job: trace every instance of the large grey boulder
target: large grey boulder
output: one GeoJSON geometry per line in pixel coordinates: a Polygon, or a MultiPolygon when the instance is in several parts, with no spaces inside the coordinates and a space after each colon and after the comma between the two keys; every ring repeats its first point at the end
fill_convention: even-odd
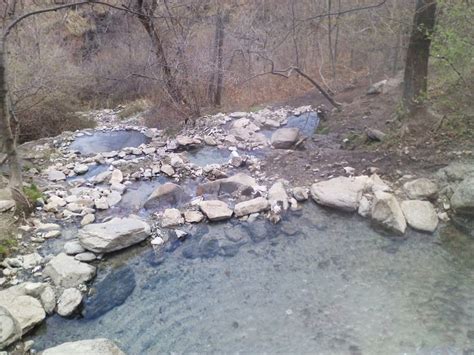
{"type": "Polygon", "coordinates": [[[22,330],[20,325],[16,318],[9,312],[7,308],[0,306],[0,351],[6,347],[16,341],[20,339],[22,335],[22,330]]]}
{"type": "Polygon", "coordinates": [[[420,178],[406,183],[402,186],[404,190],[411,199],[417,200],[428,199],[432,199],[436,198],[438,191],[438,186],[432,181],[426,178],[420,178]]]}
{"type": "Polygon", "coordinates": [[[401,206],[404,215],[409,226],[417,230],[428,232],[434,232],[438,224],[438,217],[436,212],[433,206],[430,202],[426,201],[416,200],[410,200],[408,201],[402,201],[401,206]]]}
{"type": "Polygon", "coordinates": [[[67,342],[51,348],[47,349],[42,352],[42,355],[102,355],[126,355],[115,343],[110,340],[102,338],[83,340],[73,342],[67,342]]]}
{"type": "Polygon", "coordinates": [[[363,193],[367,186],[369,179],[366,175],[353,178],[349,177],[338,177],[325,181],[316,183],[311,186],[311,195],[315,202],[322,205],[347,211],[355,211],[358,209],[359,203],[363,193]]]}
{"type": "Polygon", "coordinates": [[[233,212],[226,203],[218,200],[211,200],[209,201],[203,201],[199,203],[199,207],[204,214],[209,220],[214,221],[218,221],[228,219],[232,216],[233,212]]]}
{"type": "Polygon", "coordinates": [[[156,188],[153,192],[148,198],[144,205],[145,208],[155,208],[161,205],[166,204],[173,206],[177,205],[189,197],[184,191],[182,187],[176,184],[172,183],[165,183],[156,188]]]}
{"type": "Polygon", "coordinates": [[[451,198],[451,206],[457,214],[462,214],[474,216],[474,176],[471,176],[464,179],[458,186],[454,191],[454,193],[451,198]]]}
{"type": "Polygon", "coordinates": [[[14,290],[7,289],[0,292],[0,307],[6,308],[13,318],[15,318],[21,329],[22,334],[24,335],[36,325],[44,320],[46,314],[40,302],[32,296],[24,295],[20,295],[14,290]]]}
{"type": "Polygon", "coordinates": [[[288,149],[295,145],[299,138],[299,128],[280,128],[275,131],[272,135],[271,140],[271,144],[274,148],[279,149],[288,149]]]}
{"type": "Polygon", "coordinates": [[[393,194],[382,192],[376,192],[374,202],[372,207],[371,216],[374,221],[379,225],[389,231],[399,234],[404,234],[407,226],[405,218],[400,206],[397,200],[393,194]]]}
{"type": "Polygon", "coordinates": [[[234,210],[235,216],[238,217],[260,212],[267,210],[269,207],[269,203],[267,199],[263,197],[259,197],[254,199],[242,202],[235,205],[234,210]]]}
{"type": "Polygon", "coordinates": [[[69,256],[64,253],[60,253],[52,259],[44,268],[43,274],[51,278],[55,285],[65,287],[67,288],[79,286],[81,284],[90,280],[94,277],[96,271],[95,267],[79,261],[75,260],[74,257],[69,256]]]}
{"type": "Polygon", "coordinates": [[[114,218],[107,222],[91,224],[84,226],[79,232],[78,238],[82,246],[88,250],[97,253],[107,253],[123,249],[140,242],[146,239],[151,233],[151,229],[150,225],[141,219],[130,217],[124,218],[114,218]]]}

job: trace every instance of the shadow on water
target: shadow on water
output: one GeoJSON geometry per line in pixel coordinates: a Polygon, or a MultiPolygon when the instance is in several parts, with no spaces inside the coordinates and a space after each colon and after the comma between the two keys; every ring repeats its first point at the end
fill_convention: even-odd
{"type": "Polygon", "coordinates": [[[112,151],[116,150],[120,150],[126,147],[137,147],[144,143],[148,143],[150,139],[140,132],[132,130],[127,131],[123,130],[124,131],[118,131],[96,132],[90,135],[86,135],[76,138],[70,146],[70,150],[78,151],[82,154],[86,155],[112,151]]]}
{"type": "Polygon", "coordinates": [[[67,341],[105,336],[117,342],[129,354],[232,352],[255,353],[381,353],[462,353],[474,349],[474,269],[470,252],[473,241],[460,236],[446,237],[444,231],[434,236],[412,232],[404,240],[382,237],[357,215],[342,215],[307,203],[301,212],[288,214],[278,226],[259,219],[252,223],[232,221],[226,223],[202,224],[189,227],[189,237],[183,241],[172,237],[165,249],[157,253],[147,247],[136,247],[115,255],[101,264],[98,279],[91,285],[98,293],[85,301],[85,314],[92,312],[97,317],[66,320],[56,316],[50,317],[37,331],[34,337],[36,348],[41,349],[67,341]]]}

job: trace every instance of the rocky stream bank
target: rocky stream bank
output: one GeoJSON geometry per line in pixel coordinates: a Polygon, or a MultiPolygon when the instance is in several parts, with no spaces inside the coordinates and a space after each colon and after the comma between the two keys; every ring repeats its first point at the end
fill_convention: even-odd
{"type": "MultiPolygon", "coordinates": [[[[318,109],[306,106],[297,108],[264,109],[256,112],[237,112],[204,117],[193,127],[184,128],[176,137],[169,137],[166,132],[141,126],[139,118],[124,123],[117,118],[117,111],[105,110],[92,113],[99,123],[98,129],[64,133],[60,136],[31,143],[24,147],[23,158],[27,176],[43,191],[34,212],[18,229],[19,253],[2,261],[0,301],[0,348],[18,354],[35,352],[35,343],[27,336],[49,316],[55,313],[62,317],[94,317],[94,295],[102,291],[89,288],[103,261],[112,259],[119,252],[138,244],[148,245],[157,256],[178,242],[191,240],[199,225],[236,221],[255,224],[262,220],[277,224],[313,203],[346,213],[355,213],[365,218],[380,233],[390,238],[404,238],[408,228],[431,235],[443,224],[453,223],[472,237],[474,208],[474,164],[470,162],[454,163],[429,176],[402,175],[397,181],[386,179],[375,164],[359,174],[360,167],[340,164],[335,174],[320,174],[316,180],[296,185],[284,176],[265,174],[266,156],[271,152],[281,152],[280,161],[292,160],[292,151],[312,149],[313,134],[319,122],[318,109]]],[[[184,250],[192,258],[207,258],[215,255],[232,256],[245,241],[230,234],[225,238],[212,235],[201,238],[198,244],[184,250]]],[[[42,354],[82,353],[121,354],[122,350],[109,339],[84,339],[44,350],[42,354]]],[[[5,190],[0,196],[0,212],[8,213],[15,207],[5,190]]]]}

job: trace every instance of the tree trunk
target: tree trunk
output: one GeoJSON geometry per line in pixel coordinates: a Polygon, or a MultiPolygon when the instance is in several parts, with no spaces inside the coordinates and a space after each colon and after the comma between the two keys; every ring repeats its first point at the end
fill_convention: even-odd
{"type": "Polygon", "coordinates": [[[16,139],[15,134],[12,129],[8,98],[7,73],[6,67],[7,63],[5,56],[6,50],[5,52],[6,46],[4,42],[0,40],[0,133],[1,131],[0,140],[0,151],[6,155],[6,161],[8,162],[10,178],[9,181],[9,187],[13,190],[17,190],[20,194],[22,190],[22,181],[21,168],[16,148],[16,139]]]}
{"type": "Polygon", "coordinates": [[[165,87],[172,99],[177,103],[186,105],[187,103],[177,83],[174,75],[166,57],[162,41],[159,33],[153,22],[153,6],[156,6],[156,2],[150,9],[143,1],[137,1],[136,11],[140,14],[137,16],[147,33],[152,43],[152,47],[160,67],[164,82],[165,87]]]}
{"type": "Polygon", "coordinates": [[[223,55],[224,33],[224,24],[225,18],[224,20],[225,15],[219,14],[217,21],[218,40],[217,47],[217,78],[216,89],[214,99],[214,105],[219,106],[221,105],[223,86],[224,75],[223,66],[223,55]]]}
{"type": "Polygon", "coordinates": [[[421,96],[425,94],[427,90],[428,65],[431,41],[431,35],[434,29],[436,14],[436,0],[417,0],[412,30],[409,42],[405,66],[403,100],[407,112],[409,112],[419,103],[421,96]]]}

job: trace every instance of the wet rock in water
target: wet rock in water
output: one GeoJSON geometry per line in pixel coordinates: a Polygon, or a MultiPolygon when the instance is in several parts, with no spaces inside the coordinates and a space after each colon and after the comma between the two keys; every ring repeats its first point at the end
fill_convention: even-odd
{"type": "Polygon", "coordinates": [[[102,280],[93,285],[95,292],[84,301],[84,305],[83,314],[86,319],[92,319],[97,318],[105,314],[114,308],[123,304],[133,291],[136,286],[135,274],[130,267],[126,266],[119,269],[113,270],[102,280]]]}
{"type": "Polygon", "coordinates": [[[73,255],[81,253],[86,251],[80,243],[79,240],[71,240],[73,241],[69,241],[64,244],[64,250],[67,255],[73,255]]]}
{"type": "Polygon", "coordinates": [[[0,200],[0,212],[5,212],[14,208],[15,206],[15,201],[13,200],[0,200]]]}
{"type": "Polygon", "coordinates": [[[222,241],[225,240],[221,236],[210,234],[205,234],[200,240],[198,244],[199,253],[199,257],[206,258],[211,258],[215,256],[219,253],[221,246],[222,241]]]}
{"type": "Polygon", "coordinates": [[[16,288],[15,287],[0,291],[0,307],[6,308],[11,315],[16,319],[21,329],[22,334],[24,335],[36,325],[44,320],[46,314],[40,302],[35,298],[31,296],[23,294],[16,288]]]}
{"type": "Polygon", "coordinates": [[[110,340],[98,338],[99,339],[82,340],[74,342],[67,342],[57,346],[47,349],[42,352],[42,355],[62,355],[66,354],[75,355],[86,355],[84,354],[93,355],[125,355],[115,343],[110,340]]]}
{"type": "Polygon", "coordinates": [[[269,207],[269,203],[267,199],[263,197],[260,197],[247,201],[242,202],[235,205],[234,212],[236,217],[240,217],[254,213],[258,213],[267,210],[269,207]]]}
{"type": "Polygon", "coordinates": [[[258,186],[255,179],[248,175],[241,173],[237,174],[227,178],[220,179],[199,185],[197,188],[197,195],[210,195],[231,194],[236,193],[246,195],[250,195],[254,190],[258,186]]]}
{"type": "Polygon", "coordinates": [[[271,186],[268,192],[268,199],[270,203],[271,206],[279,205],[284,209],[282,210],[287,210],[289,206],[289,198],[287,194],[284,186],[282,182],[278,181],[280,182],[277,182],[271,186]]]}
{"type": "Polygon", "coordinates": [[[436,184],[432,181],[426,178],[421,178],[419,179],[407,182],[402,186],[404,190],[411,199],[417,200],[428,199],[435,199],[438,193],[438,188],[436,184]]]}
{"type": "Polygon", "coordinates": [[[64,253],[61,253],[54,257],[45,267],[43,273],[46,276],[50,277],[53,281],[55,285],[69,288],[70,287],[76,287],[85,282],[89,281],[94,277],[96,269],[95,267],[78,261],[64,253]]]}
{"type": "Polygon", "coordinates": [[[22,330],[20,325],[18,321],[12,315],[6,307],[0,306],[0,351],[6,347],[16,341],[20,339],[22,335],[22,330]]]}
{"type": "Polygon", "coordinates": [[[95,215],[90,213],[85,215],[84,216],[81,221],[81,226],[84,226],[93,223],[95,220],[95,215]]]}
{"type": "Polygon", "coordinates": [[[83,262],[89,262],[93,261],[97,259],[97,257],[94,253],[90,252],[84,252],[82,253],[77,254],[73,257],[77,260],[83,262]]]}
{"type": "Polygon", "coordinates": [[[268,237],[274,236],[270,233],[268,233],[267,227],[266,223],[262,221],[258,221],[251,224],[246,225],[245,229],[248,230],[251,239],[255,242],[260,242],[264,240],[268,237]]]}
{"type": "Polygon", "coordinates": [[[87,165],[83,164],[79,164],[75,166],[73,170],[78,175],[82,175],[88,172],[89,168],[87,165]]]}
{"type": "Polygon", "coordinates": [[[279,149],[288,149],[294,146],[297,142],[299,138],[299,128],[280,128],[275,131],[272,135],[271,140],[271,144],[274,148],[279,149]]]}
{"type": "Polygon", "coordinates": [[[212,200],[208,201],[203,201],[198,204],[201,210],[206,216],[209,220],[214,221],[218,221],[228,219],[232,216],[233,212],[226,203],[218,200],[212,200]]]}
{"type": "Polygon", "coordinates": [[[401,206],[403,213],[409,226],[417,230],[428,232],[434,232],[438,224],[438,217],[436,212],[434,208],[430,202],[426,201],[414,200],[408,201],[402,201],[401,206]]]}
{"type": "Polygon", "coordinates": [[[294,198],[299,202],[306,201],[309,197],[309,191],[307,188],[301,187],[295,187],[292,192],[294,198]]]}
{"type": "Polygon", "coordinates": [[[180,225],[184,223],[184,219],[181,214],[181,212],[177,209],[172,208],[170,209],[166,209],[163,214],[161,220],[161,226],[164,228],[176,226],[180,225]]]}
{"type": "Polygon", "coordinates": [[[123,175],[122,171],[118,169],[114,169],[111,174],[111,176],[109,182],[111,185],[118,184],[122,183],[123,179],[123,175]]]}
{"type": "Polygon", "coordinates": [[[381,192],[376,192],[371,214],[372,219],[378,224],[389,231],[394,232],[398,234],[404,234],[407,226],[405,218],[400,206],[397,200],[393,194],[381,192]]]}
{"type": "Polygon", "coordinates": [[[161,185],[156,189],[153,192],[148,198],[144,205],[145,208],[149,209],[161,207],[166,205],[173,206],[179,205],[181,203],[190,198],[184,191],[182,187],[176,184],[172,183],[166,183],[161,185]]]}
{"type": "Polygon", "coordinates": [[[161,172],[162,172],[168,176],[173,176],[175,173],[175,171],[171,165],[167,164],[163,164],[161,167],[161,172]]]}
{"type": "Polygon", "coordinates": [[[73,314],[82,302],[82,295],[80,291],[75,288],[69,288],[64,290],[60,297],[58,301],[57,312],[60,316],[67,317],[73,314]]]}
{"type": "Polygon", "coordinates": [[[122,197],[120,193],[116,191],[113,191],[106,197],[109,207],[112,207],[116,205],[121,201],[122,197]]]}
{"type": "Polygon", "coordinates": [[[78,237],[81,244],[87,250],[97,253],[107,253],[123,249],[140,242],[147,238],[151,233],[151,227],[145,222],[137,218],[129,217],[124,218],[114,218],[108,222],[102,223],[90,224],[82,228],[79,232],[78,237]]]}
{"type": "Polygon", "coordinates": [[[204,216],[201,212],[197,211],[185,211],[184,214],[185,221],[188,223],[197,223],[201,222],[204,218],[204,216]]]}
{"type": "Polygon", "coordinates": [[[318,204],[339,209],[346,211],[355,211],[358,209],[360,200],[363,192],[366,187],[369,178],[366,176],[353,177],[338,177],[325,181],[316,183],[311,186],[311,196],[318,204]]]}
{"type": "Polygon", "coordinates": [[[464,179],[454,191],[454,193],[451,198],[451,206],[457,214],[468,215],[474,218],[474,176],[471,176],[464,179]]]}

